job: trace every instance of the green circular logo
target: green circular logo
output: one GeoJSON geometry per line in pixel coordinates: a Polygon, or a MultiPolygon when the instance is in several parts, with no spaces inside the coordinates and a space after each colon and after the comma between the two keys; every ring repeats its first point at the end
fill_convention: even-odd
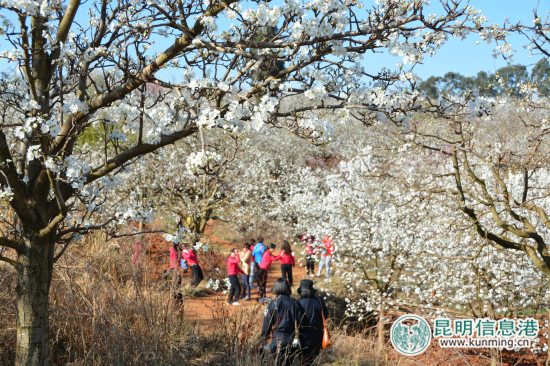
{"type": "Polygon", "coordinates": [[[431,341],[431,330],[429,325],[425,319],[416,315],[403,315],[396,320],[393,324],[390,331],[390,337],[393,347],[400,353],[407,356],[415,356],[420,354],[427,349],[431,341]]]}

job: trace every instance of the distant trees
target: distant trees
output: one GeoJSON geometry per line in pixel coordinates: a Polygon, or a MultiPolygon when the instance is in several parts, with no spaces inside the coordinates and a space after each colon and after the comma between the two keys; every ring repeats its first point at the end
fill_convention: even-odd
{"type": "Polygon", "coordinates": [[[455,72],[448,72],[442,77],[432,76],[418,85],[419,90],[425,92],[429,98],[436,99],[444,95],[461,94],[474,89],[479,89],[482,96],[489,97],[502,96],[506,94],[516,97],[522,97],[524,93],[521,91],[520,86],[526,83],[531,83],[535,85],[538,95],[544,96],[548,96],[550,92],[550,65],[547,59],[542,59],[529,71],[525,65],[513,65],[500,68],[493,74],[489,74],[485,71],[481,71],[474,77],[467,77],[455,72]]]}

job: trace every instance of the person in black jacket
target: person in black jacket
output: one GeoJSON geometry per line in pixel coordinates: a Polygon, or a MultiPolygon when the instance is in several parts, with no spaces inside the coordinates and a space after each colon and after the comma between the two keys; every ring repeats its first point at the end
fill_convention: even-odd
{"type": "Polygon", "coordinates": [[[301,366],[312,365],[315,359],[319,354],[321,349],[323,336],[324,326],[322,314],[328,319],[328,310],[323,300],[319,297],[315,296],[317,290],[313,288],[313,281],[306,279],[302,279],[299,286],[298,293],[301,297],[299,304],[303,312],[299,322],[299,338],[301,345],[301,366]]]}
{"type": "Polygon", "coordinates": [[[261,345],[265,344],[268,337],[271,334],[273,338],[271,345],[271,352],[276,355],[278,366],[291,366],[298,352],[292,349],[292,344],[294,340],[296,332],[296,326],[303,313],[299,305],[296,300],[290,298],[291,290],[290,286],[285,279],[280,278],[274,283],[273,292],[276,296],[269,304],[265,312],[265,317],[263,323],[261,337],[261,345]]]}

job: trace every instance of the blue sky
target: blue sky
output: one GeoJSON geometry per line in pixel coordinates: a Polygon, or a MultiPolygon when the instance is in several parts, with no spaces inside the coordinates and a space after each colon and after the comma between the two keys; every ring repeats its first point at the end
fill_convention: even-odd
{"type": "MultiPolygon", "coordinates": [[[[495,44],[488,45],[482,42],[477,46],[475,42],[481,40],[477,34],[472,34],[464,41],[454,38],[449,40],[434,56],[426,58],[423,64],[415,67],[415,73],[424,80],[430,76],[441,76],[450,71],[458,72],[466,76],[474,76],[481,70],[491,72],[507,64],[502,58],[495,59],[492,55],[495,44]]],[[[520,21],[526,25],[533,25],[533,9],[538,6],[538,15],[544,18],[550,10],[550,1],[546,0],[471,0],[470,5],[482,11],[491,23],[503,24],[506,16],[513,23],[520,21]]],[[[525,38],[517,35],[510,38],[510,42],[516,53],[514,57],[514,63],[527,65],[536,63],[541,57],[536,55],[529,57],[529,52],[521,47],[528,43],[525,38]]],[[[400,59],[387,55],[377,55],[377,59],[373,58],[373,67],[382,67],[385,63],[394,66],[400,59]]],[[[439,1],[432,0],[432,5],[439,1]]]]}
{"type": "MultiPolygon", "coordinates": [[[[424,80],[433,75],[441,76],[450,71],[458,72],[467,76],[474,76],[481,70],[491,72],[507,64],[502,58],[494,59],[492,54],[495,44],[488,45],[482,42],[477,46],[476,42],[481,38],[476,34],[472,34],[465,40],[452,38],[433,56],[426,58],[423,63],[415,68],[415,73],[424,80]]],[[[524,24],[532,25],[533,9],[538,6],[539,10],[539,16],[545,17],[550,9],[550,0],[470,0],[470,4],[483,12],[490,22],[502,25],[506,16],[513,23],[520,21],[524,24]]],[[[384,67],[394,69],[396,64],[401,61],[401,57],[392,56],[386,53],[380,54],[366,54],[363,64],[367,72],[374,73],[384,67]]],[[[516,53],[514,57],[514,63],[527,65],[536,63],[541,56],[529,57],[529,52],[522,48],[527,42],[525,38],[516,35],[509,38],[516,53]]],[[[86,8],[82,6],[76,18],[80,21],[87,22],[86,8]]],[[[437,13],[440,8],[439,0],[432,0],[432,5],[428,8],[430,12],[437,13]]],[[[170,79],[180,79],[180,75],[168,75],[170,70],[162,70],[162,77],[170,79]]],[[[158,40],[156,47],[167,48],[170,44],[169,40],[158,40]]],[[[6,42],[0,39],[0,50],[13,48],[6,42]]],[[[10,66],[4,61],[0,61],[0,70],[10,66]]],[[[374,5],[374,0],[364,0],[366,6],[374,5]]],[[[222,28],[227,21],[223,15],[220,18],[222,28]]],[[[282,0],[276,0],[277,4],[282,0]]],[[[9,16],[6,12],[2,13],[9,16]]]]}

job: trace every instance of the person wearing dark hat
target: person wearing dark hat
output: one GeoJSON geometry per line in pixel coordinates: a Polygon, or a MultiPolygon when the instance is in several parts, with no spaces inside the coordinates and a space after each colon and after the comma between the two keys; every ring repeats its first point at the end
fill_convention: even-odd
{"type": "Polygon", "coordinates": [[[290,297],[291,293],[291,288],[287,281],[283,277],[276,280],[273,289],[273,293],[277,296],[269,304],[266,310],[262,328],[260,345],[265,345],[270,334],[273,339],[269,348],[276,358],[276,362],[277,366],[289,366],[293,364],[293,361],[299,351],[292,348],[292,344],[295,338],[296,332],[296,326],[302,317],[303,312],[297,301],[290,297]]]}
{"type": "Polygon", "coordinates": [[[324,329],[323,314],[326,320],[328,317],[328,310],[323,300],[315,295],[317,291],[313,286],[313,281],[306,279],[300,280],[300,286],[297,291],[301,298],[299,302],[303,312],[299,326],[299,338],[301,345],[301,365],[312,365],[316,357],[318,356],[321,349],[324,329]]]}

